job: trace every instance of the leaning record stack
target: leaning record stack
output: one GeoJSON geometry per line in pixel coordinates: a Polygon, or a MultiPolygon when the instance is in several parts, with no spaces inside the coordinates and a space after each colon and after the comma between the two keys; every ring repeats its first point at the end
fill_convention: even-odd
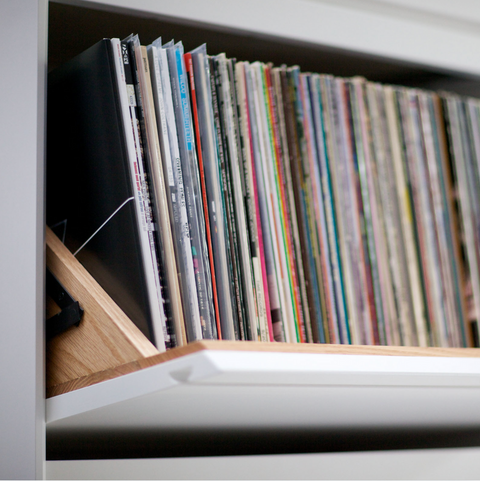
{"type": "Polygon", "coordinates": [[[348,78],[301,72],[300,68],[233,60],[224,54],[209,56],[205,44],[185,55],[181,43],[155,41],[146,50],[135,36],[121,42],[115,39],[118,86],[121,90],[123,134],[128,139],[128,165],[135,202],[133,232],[139,230],[145,285],[153,341],[162,349],[201,339],[223,339],[244,341],[457,347],[477,344],[480,303],[480,101],[451,94],[431,92],[370,82],[360,77],[348,78]]]}

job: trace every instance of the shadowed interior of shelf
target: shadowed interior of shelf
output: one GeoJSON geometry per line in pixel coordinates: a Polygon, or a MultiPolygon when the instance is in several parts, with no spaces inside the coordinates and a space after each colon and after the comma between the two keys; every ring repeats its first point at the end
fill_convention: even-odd
{"type": "Polygon", "coordinates": [[[478,427],[462,429],[447,428],[413,429],[338,429],[250,429],[200,430],[190,429],[181,431],[164,429],[123,433],[118,431],[97,433],[93,436],[87,432],[77,432],[66,441],[65,433],[47,433],[47,460],[102,459],[162,458],[182,457],[262,455],[272,455],[302,453],[350,452],[355,451],[361,446],[362,451],[417,449],[454,448],[478,446],[480,441],[480,432],[478,427]]]}
{"type": "Polygon", "coordinates": [[[46,231],[47,253],[47,266],[60,282],[85,311],[79,327],[73,327],[56,337],[47,344],[47,398],[85,387],[159,364],[183,356],[203,350],[223,350],[332,354],[412,356],[469,357],[480,357],[480,350],[472,348],[431,348],[380,346],[269,343],[233,341],[201,341],[160,353],[135,326],[49,228],[46,231]]]}
{"type": "Polygon", "coordinates": [[[186,52],[197,47],[203,43],[207,44],[208,52],[212,55],[224,52],[230,57],[234,57],[238,60],[272,62],[276,65],[298,65],[304,72],[308,71],[348,77],[355,76],[363,76],[371,81],[416,87],[447,90],[466,95],[480,97],[478,80],[458,73],[435,71],[424,66],[345,50],[329,46],[291,40],[206,24],[139,12],[132,9],[114,10],[102,9],[100,4],[91,3],[91,8],[54,2],[51,2],[49,8],[49,34],[48,57],[49,71],[59,66],[91,46],[102,38],[124,38],[133,32],[138,33],[143,44],[148,45],[160,35],[165,42],[173,38],[182,41],[186,52]]]}

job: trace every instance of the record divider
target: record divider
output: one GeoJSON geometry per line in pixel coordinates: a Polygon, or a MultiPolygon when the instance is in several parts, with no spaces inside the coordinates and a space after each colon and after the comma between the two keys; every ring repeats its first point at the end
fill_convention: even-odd
{"type": "MultiPolygon", "coordinates": [[[[273,342],[223,341],[198,341],[160,353],[106,293],[73,255],[47,226],[46,231],[46,265],[84,310],[83,318],[78,327],[72,327],[47,343],[46,394],[48,398],[69,392],[150,367],[203,350],[242,351],[317,354],[371,355],[447,357],[480,357],[480,349],[472,348],[431,348],[388,346],[372,346],[329,344],[297,344],[273,342]]],[[[51,302],[47,302],[47,318],[55,312],[55,305],[51,302]]]]}

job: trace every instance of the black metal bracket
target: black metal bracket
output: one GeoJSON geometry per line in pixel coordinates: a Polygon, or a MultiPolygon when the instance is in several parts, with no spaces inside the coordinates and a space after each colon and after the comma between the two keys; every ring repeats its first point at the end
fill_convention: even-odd
{"type": "Polygon", "coordinates": [[[46,292],[52,299],[62,310],[57,314],[47,319],[46,328],[46,337],[47,341],[58,335],[74,325],[78,326],[84,312],[77,301],[75,301],[54,275],[53,275],[47,267],[46,274],[46,292]]]}

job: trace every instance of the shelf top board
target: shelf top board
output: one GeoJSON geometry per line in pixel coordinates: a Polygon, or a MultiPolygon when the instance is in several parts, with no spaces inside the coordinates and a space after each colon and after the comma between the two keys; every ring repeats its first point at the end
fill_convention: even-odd
{"type": "Polygon", "coordinates": [[[204,350],[209,350],[276,353],[305,354],[335,354],[383,356],[406,356],[429,357],[480,357],[480,349],[448,348],[432,348],[389,346],[375,346],[311,344],[268,343],[224,341],[199,341],[155,355],[145,356],[139,356],[136,360],[119,364],[109,369],[96,370],[89,374],[47,387],[47,394],[48,398],[83,388],[128,374],[204,350]]]}
{"type": "Polygon", "coordinates": [[[168,0],[75,0],[54,0],[59,3],[73,4],[86,7],[194,25],[200,25],[223,31],[237,32],[242,35],[283,39],[300,45],[307,44],[353,52],[366,56],[373,56],[427,67],[435,71],[452,72],[478,77],[480,70],[477,53],[480,49],[480,9],[477,1],[459,0],[452,5],[448,1],[368,0],[246,0],[240,2],[233,0],[204,0],[200,2],[192,0],[181,0],[173,2],[168,0]]]}
{"type": "MultiPolygon", "coordinates": [[[[359,347],[348,350],[349,355],[332,353],[331,346],[324,346],[325,352],[292,350],[288,352],[251,350],[253,343],[242,343],[243,349],[231,349],[230,343],[201,342],[190,353],[165,362],[71,392],[47,399],[47,432],[54,434],[84,432],[97,433],[119,429],[123,432],[162,429],[197,429],[294,428],[429,427],[465,427],[480,426],[480,357],[446,357],[453,351],[418,350],[396,349],[396,355],[390,350],[380,348],[377,355],[367,354],[373,349],[359,347]]],[[[477,354],[476,350],[464,350],[465,355],[477,354]]]]}

